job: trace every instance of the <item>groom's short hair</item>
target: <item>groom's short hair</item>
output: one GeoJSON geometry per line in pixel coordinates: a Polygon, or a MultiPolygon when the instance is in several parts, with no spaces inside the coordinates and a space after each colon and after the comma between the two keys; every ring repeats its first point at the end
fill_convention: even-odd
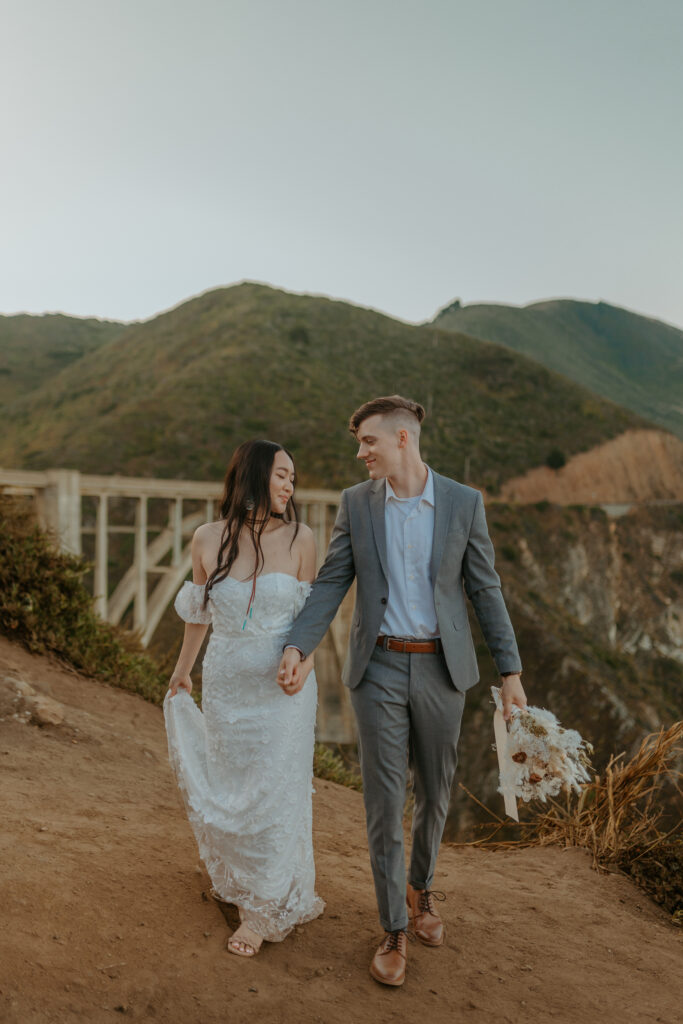
{"type": "Polygon", "coordinates": [[[404,418],[416,428],[419,437],[419,427],[425,417],[425,410],[423,406],[416,402],[399,395],[392,395],[373,399],[360,406],[352,415],[349,422],[349,430],[355,437],[361,424],[370,417],[376,415],[388,416],[404,418]]]}

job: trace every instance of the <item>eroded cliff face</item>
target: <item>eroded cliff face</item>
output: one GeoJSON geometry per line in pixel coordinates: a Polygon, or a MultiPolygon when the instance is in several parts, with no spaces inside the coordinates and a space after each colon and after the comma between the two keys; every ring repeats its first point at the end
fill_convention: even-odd
{"type": "MultiPolygon", "coordinates": [[[[549,535],[541,546],[521,532],[516,540],[521,571],[515,573],[515,598],[525,604],[521,590],[525,578],[533,589],[558,608],[563,610],[611,649],[630,655],[649,654],[653,657],[673,658],[683,664],[683,505],[669,508],[639,509],[617,519],[610,519],[600,512],[572,509],[557,511],[533,509],[523,512],[520,528],[524,531],[524,519],[540,514],[549,529],[549,535]]],[[[506,575],[511,552],[506,545],[499,563],[502,572],[506,575]]]]}
{"type": "MultiPolygon", "coordinates": [[[[595,747],[594,767],[601,772],[611,754],[632,753],[646,734],[683,717],[683,506],[644,507],[612,520],[599,508],[561,507],[541,503],[535,506],[489,506],[488,519],[506,599],[518,638],[524,669],[524,683],[530,703],[550,708],[566,726],[577,728],[595,747]]],[[[502,811],[502,799],[496,794],[497,774],[491,720],[490,685],[498,682],[495,669],[473,618],[473,630],[478,646],[482,682],[469,694],[461,740],[458,779],[498,814],[502,811]]],[[[458,835],[485,816],[456,785],[452,803],[450,832],[458,835]]]]}

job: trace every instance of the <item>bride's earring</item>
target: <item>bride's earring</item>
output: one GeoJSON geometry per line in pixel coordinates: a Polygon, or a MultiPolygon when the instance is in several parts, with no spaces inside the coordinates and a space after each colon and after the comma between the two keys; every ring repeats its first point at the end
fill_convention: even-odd
{"type": "Polygon", "coordinates": [[[250,512],[254,510],[255,506],[254,500],[250,497],[245,500],[245,509],[250,512]]]}

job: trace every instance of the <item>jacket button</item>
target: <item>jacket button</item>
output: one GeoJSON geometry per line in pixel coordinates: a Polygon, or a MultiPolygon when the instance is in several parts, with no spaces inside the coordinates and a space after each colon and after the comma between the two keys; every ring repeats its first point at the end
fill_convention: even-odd
{"type": "Polygon", "coordinates": [[[381,600],[381,603],[384,605],[388,604],[387,603],[387,598],[383,597],[381,600]]]}

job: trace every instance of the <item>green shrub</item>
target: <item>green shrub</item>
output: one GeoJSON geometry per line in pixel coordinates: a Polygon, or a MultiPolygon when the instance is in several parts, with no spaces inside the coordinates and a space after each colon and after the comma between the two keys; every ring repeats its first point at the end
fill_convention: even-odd
{"type": "Polygon", "coordinates": [[[135,640],[122,630],[101,620],[95,613],[92,598],[83,584],[83,577],[90,567],[84,559],[59,552],[27,513],[26,503],[4,497],[0,502],[0,633],[22,644],[32,653],[55,654],[83,673],[104,682],[138,693],[157,704],[162,702],[168,680],[135,640]]]}
{"type": "Polygon", "coordinates": [[[546,465],[552,469],[557,470],[566,465],[566,457],[563,451],[558,448],[553,448],[548,454],[546,458],[546,465]]]}
{"type": "Polygon", "coordinates": [[[335,753],[322,743],[316,743],[314,757],[314,773],[316,777],[337,783],[357,791],[362,791],[362,781],[359,773],[346,766],[341,756],[335,753]]]}

